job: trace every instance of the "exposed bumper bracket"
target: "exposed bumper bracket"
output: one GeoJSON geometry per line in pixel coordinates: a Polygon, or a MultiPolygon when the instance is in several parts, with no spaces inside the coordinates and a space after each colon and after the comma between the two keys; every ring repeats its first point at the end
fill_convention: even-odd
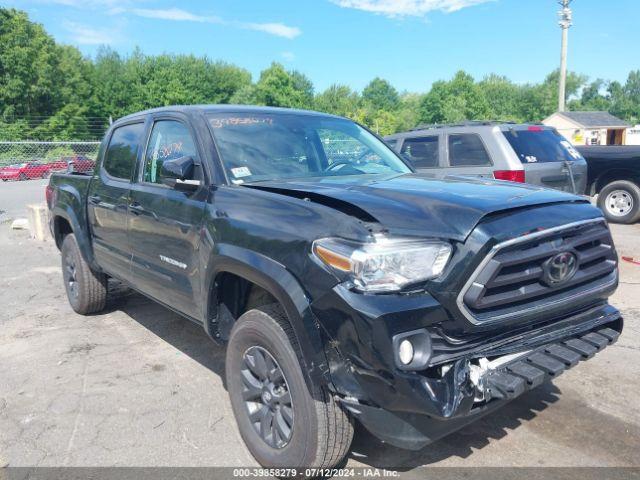
{"type": "Polygon", "coordinates": [[[547,379],[555,377],[582,361],[590,358],[597,352],[614,343],[618,338],[620,333],[611,328],[606,327],[596,331],[548,345],[528,355],[508,364],[504,368],[487,374],[486,383],[491,398],[504,399],[513,399],[524,392],[541,384],[547,379]]]}

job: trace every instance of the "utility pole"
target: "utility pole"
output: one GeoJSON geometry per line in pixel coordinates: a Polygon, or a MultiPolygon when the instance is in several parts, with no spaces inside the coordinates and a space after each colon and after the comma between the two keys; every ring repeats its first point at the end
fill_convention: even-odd
{"type": "Polygon", "coordinates": [[[558,111],[562,112],[565,111],[566,90],[567,58],[567,52],[568,30],[572,24],[572,12],[569,6],[572,0],[558,0],[562,8],[558,13],[559,17],[559,24],[562,30],[561,49],[561,59],[559,77],[559,92],[558,111]]]}

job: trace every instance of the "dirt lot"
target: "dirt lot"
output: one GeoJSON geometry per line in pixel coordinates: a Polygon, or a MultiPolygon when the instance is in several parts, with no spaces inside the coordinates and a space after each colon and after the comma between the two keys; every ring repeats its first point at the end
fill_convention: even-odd
{"type": "MultiPolygon", "coordinates": [[[[11,231],[6,221],[0,227],[0,461],[1,466],[249,466],[255,464],[240,440],[221,378],[224,364],[224,351],[210,342],[200,328],[137,294],[127,293],[113,298],[106,313],[85,318],[74,314],[68,305],[62,285],[58,253],[52,243],[35,243],[22,231],[11,231]]],[[[640,266],[621,262],[622,283],[612,302],[621,308],[626,319],[625,332],[617,344],[546,385],[528,393],[496,413],[418,452],[407,452],[383,445],[359,427],[349,460],[351,465],[410,468],[422,465],[465,466],[640,466],[640,401],[638,397],[640,345],[640,266]]],[[[620,254],[640,257],[640,225],[613,228],[620,254]]]]}

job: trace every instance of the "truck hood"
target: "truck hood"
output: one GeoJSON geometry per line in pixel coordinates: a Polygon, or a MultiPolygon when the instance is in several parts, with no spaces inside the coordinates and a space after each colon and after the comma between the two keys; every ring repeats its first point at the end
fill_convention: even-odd
{"type": "Polygon", "coordinates": [[[463,241],[483,217],[489,214],[513,209],[546,204],[568,202],[589,203],[585,198],[553,190],[507,182],[459,177],[447,177],[443,179],[436,179],[420,174],[345,176],[256,182],[244,186],[304,199],[332,207],[367,221],[378,222],[386,230],[397,235],[438,237],[463,241]]]}

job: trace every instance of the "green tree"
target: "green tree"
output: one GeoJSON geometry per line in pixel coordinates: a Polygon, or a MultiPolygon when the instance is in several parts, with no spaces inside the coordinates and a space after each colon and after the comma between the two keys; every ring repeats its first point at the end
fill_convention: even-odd
{"type": "Polygon", "coordinates": [[[16,10],[2,8],[0,14],[0,109],[5,117],[11,115],[17,116],[50,114],[54,112],[60,100],[55,91],[58,62],[55,42],[40,25],[30,22],[26,14],[16,10]]]}
{"type": "MultiPolygon", "coordinates": [[[[94,126],[87,118],[87,107],[81,106],[71,103],[63,107],[52,116],[33,129],[32,134],[32,139],[43,140],[63,141],[66,140],[89,140],[97,138],[94,126]]],[[[106,129],[106,124],[99,129],[100,131],[106,129]]]]}
{"type": "Polygon", "coordinates": [[[611,113],[620,117],[634,124],[640,123],[640,69],[629,73],[628,77],[624,85],[615,81],[610,83],[608,89],[611,102],[611,113]]]}
{"type": "Polygon", "coordinates": [[[316,96],[314,102],[314,108],[319,111],[351,118],[355,116],[360,104],[360,98],[358,94],[345,85],[333,84],[324,91],[316,96]]]}
{"type": "Polygon", "coordinates": [[[491,74],[478,83],[478,87],[488,105],[489,111],[489,118],[493,119],[520,122],[524,121],[522,114],[518,108],[522,93],[523,88],[515,84],[502,75],[491,74]]]}
{"type": "Polygon", "coordinates": [[[255,97],[255,87],[252,83],[239,88],[231,97],[229,101],[230,104],[243,105],[249,105],[257,103],[255,97]]]}
{"type": "Polygon", "coordinates": [[[580,97],[573,100],[569,103],[569,110],[589,110],[608,111],[611,107],[611,100],[607,92],[602,93],[606,88],[606,82],[601,79],[596,79],[583,87],[580,97]]]}
{"type": "Polygon", "coordinates": [[[259,79],[255,87],[255,99],[257,103],[268,106],[274,106],[300,108],[311,108],[313,101],[313,87],[311,82],[303,75],[295,71],[291,72],[287,71],[281,64],[274,62],[270,67],[262,71],[259,79]]]}
{"type": "Polygon", "coordinates": [[[400,106],[400,98],[396,89],[387,81],[378,77],[376,77],[365,87],[362,93],[362,99],[365,105],[373,110],[394,111],[400,106]]]}
{"type": "Polygon", "coordinates": [[[407,131],[417,126],[419,122],[419,112],[422,99],[422,95],[417,93],[403,93],[400,97],[400,105],[396,115],[396,131],[407,131]]]}
{"type": "MultiPolygon", "coordinates": [[[[529,84],[522,87],[522,94],[518,106],[523,121],[532,122],[539,122],[553,113],[557,111],[558,103],[559,69],[548,75],[542,83],[538,84],[529,84]]],[[[566,95],[570,104],[573,97],[574,99],[581,88],[585,83],[587,79],[584,75],[580,75],[573,72],[567,72],[566,95]]]]}
{"type": "Polygon", "coordinates": [[[482,90],[475,82],[472,76],[463,71],[458,71],[451,81],[436,81],[430,90],[421,101],[419,113],[419,118],[422,123],[437,123],[456,122],[465,120],[488,119],[491,115],[491,108],[482,90]]]}
{"type": "MultiPolygon", "coordinates": [[[[76,48],[57,44],[41,25],[31,22],[26,13],[14,9],[0,8],[0,140],[43,139],[93,139],[101,137],[109,116],[115,118],[147,108],[173,104],[216,103],[239,103],[315,109],[355,119],[382,135],[412,128],[419,123],[438,123],[477,119],[500,119],[520,122],[541,120],[556,111],[559,73],[554,70],[541,83],[516,84],[502,76],[492,74],[477,82],[467,73],[459,71],[451,79],[436,81],[426,94],[401,94],[386,80],[376,77],[363,90],[361,95],[345,85],[335,84],[315,96],[312,82],[300,72],[287,70],[277,62],[261,72],[258,82],[252,83],[250,72],[231,64],[192,55],[146,55],[138,48],[125,57],[108,48],[101,48],[94,59],[85,58],[76,48]]],[[[606,110],[632,123],[640,123],[640,69],[629,73],[625,82],[598,80],[588,82],[585,76],[570,72],[567,78],[567,96],[569,109],[606,110]]]]}

